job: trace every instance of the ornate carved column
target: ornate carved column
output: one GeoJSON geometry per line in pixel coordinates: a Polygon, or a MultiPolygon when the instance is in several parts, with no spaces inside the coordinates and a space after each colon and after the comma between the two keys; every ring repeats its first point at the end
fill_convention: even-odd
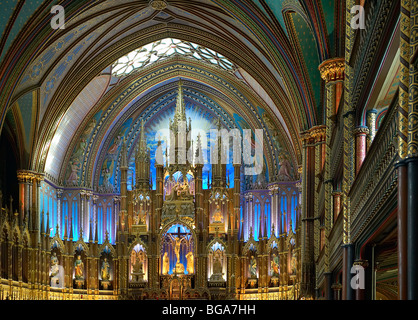
{"type": "MultiPolygon", "coordinates": [[[[313,214],[314,221],[313,225],[314,231],[314,260],[317,261],[319,257],[321,251],[320,244],[320,238],[321,234],[320,229],[320,221],[318,218],[320,215],[321,208],[319,206],[319,196],[321,192],[320,183],[321,183],[320,179],[322,175],[323,171],[322,161],[323,157],[323,150],[325,146],[326,130],[326,126],[319,126],[311,129],[310,132],[311,137],[315,154],[313,161],[314,173],[314,189],[313,193],[314,199],[314,216],[313,214]]],[[[320,286],[318,282],[319,276],[319,271],[316,267],[316,287],[320,286]]]]}
{"type": "Polygon", "coordinates": [[[92,219],[92,225],[94,225],[95,242],[98,242],[98,237],[97,239],[98,232],[97,227],[98,229],[97,220],[98,222],[97,211],[97,201],[99,197],[96,195],[92,195],[93,210],[92,219]]]}
{"type": "Polygon", "coordinates": [[[358,127],[354,130],[354,134],[356,142],[356,174],[357,176],[366,156],[367,150],[367,137],[369,133],[369,129],[366,127],[360,126],[362,127],[358,127]]]}
{"type": "MultiPolygon", "coordinates": [[[[86,235],[88,236],[88,231],[85,224],[86,209],[86,200],[87,196],[86,194],[86,190],[80,190],[80,211],[79,209],[80,215],[78,220],[79,224],[79,231],[82,230],[83,230],[83,238],[85,234],[86,235]]],[[[81,236],[81,235],[82,234],[78,235],[81,236]]]]}
{"type": "Polygon", "coordinates": [[[408,204],[408,169],[405,160],[407,158],[408,146],[408,118],[409,110],[410,54],[410,43],[411,25],[410,21],[411,11],[411,0],[401,0],[400,33],[400,75],[398,117],[398,152],[399,160],[396,166],[398,173],[398,243],[398,296],[399,300],[408,300],[408,289],[407,272],[408,274],[407,257],[408,253],[407,248],[407,234],[408,204]]]}
{"type": "MultiPolygon", "coordinates": [[[[249,202],[248,207],[249,209],[248,214],[249,228],[252,228],[253,232],[253,236],[254,234],[255,227],[253,224],[255,223],[254,218],[254,209],[253,198],[252,193],[248,193],[248,200],[249,202]]],[[[249,234],[248,235],[249,237],[249,234]]]]}
{"type": "Polygon", "coordinates": [[[119,196],[115,196],[113,199],[113,211],[111,223],[113,229],[108,231],[111,236],[111,239],[115,240],[116,234],[117,218],[119,215],[121,199],[119,196]]]}
{"type": "MultiPolygon", "coordinates": [[[[343,172],[342,196],[343,210],[343,248],[345,259],[343,259],[343,284],[344,298],[349,300],[353,299],[353,293],[350,286],[350,275],[352,257],[351,232],[351,215],[350,200],[348,196],[355,177],[355,143],[353,133],[355,125],[355,111],[352,102],[352,96],[354,80],[354,71],[349,62],[351,60],[352,50],[354,45],[355,35],[353,28],[347,27],[345,38],[345,66],[344,89],[343,126],[344,148],[343,161],[344,165],[343,172]]],[[[346,0],[346,25],[349,26],[353,17],[351,10],[356,3],[354,0],[346,0]]]]}
{"type": "MultiPolygon", "coordinates": [[[[324,219],[325,227],[325,273],[329,275],[329,246],[328,235],[330,234],[333,218],[333,199],[332,194],[333,182],[333,178],[331,175],[331,166],[332,162],[331,155],[331,141],[335,123],[333,119],[336,117],[342,94],[342,85],[344,80],[345,70],[345,58],[333,58],[325,61],[319,66],[321,77],[325,82],[326,86],[326,103],[325,112],[326,116],[325,149],[325,166],[324,173],[325,195],[324,204],[325,202],[325,215],[324,219]]],[[[326,287],[326,295],[327,299],[331,300],[331,284],[330,281],[326,287]]]]}
{"type": "MultiPolygon", "coordinates": [[[[60,236],[64,234],[63,230],[61,230],[62,222],[63,221],[62,218],[62,197],[63,189],[58,189],[56,190],[57,198],[57,224],[60,236]]],[[[55,227],[57,226],[52,226],[55,227]]]]}
{"type": "Polygon", "coordinates": [[[303,164],[302,185],[302,227],[301,226],[302,233],[301,237],[302,245],[301,252],[302,268],[301,291],[302,296],[309,299],[314,297],[315,272],[314,253],[314,225],[313,227],[315,214],[314,209],[314,205],[315,161],[315,150],[313,144],[313,140],[309,132],[301,134],[303,146],[302,160],[303,164]]]}

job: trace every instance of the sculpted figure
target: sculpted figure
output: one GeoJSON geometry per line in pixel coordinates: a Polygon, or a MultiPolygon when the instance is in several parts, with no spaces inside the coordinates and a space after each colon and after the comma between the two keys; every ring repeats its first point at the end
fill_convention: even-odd
{"type": "Polygon", "coordinates": [[[103,280],[107,281],[110,280],[110,265],[106,258],[105,257],[102,263],[101,270],[102,281],[103,280]]]}
{"type": "Polygon", "coordinates": [[[167,275],[169,271],[170,267],[169,259],[168,254],[169,253],[165,252],[163,258],[163,268],[162,273],[163,275],[167,275]]]}
{"type": "Polygon", "coordinates": [[[76,260],[75,263],[75,278],[78,280],[84,280],[84,264],[81,259],[81,257],[82,256],[78,255],[76,260]]]}

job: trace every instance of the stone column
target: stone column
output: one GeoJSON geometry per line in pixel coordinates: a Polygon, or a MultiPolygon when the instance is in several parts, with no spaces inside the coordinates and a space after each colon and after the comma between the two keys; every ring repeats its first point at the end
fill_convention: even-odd
{"type": "MultiPolygon", "coordinates": [[[[342,94],[342,85],[344,80],[345,70],[345,58],[333,58],[325,61],[319,66],[321,77],[325,82],[326,86],[326,101],[325,112],[326,116],[325,147],[325,164],[324,173],[325,195],[325,217],[324,221],[325,227],[325,273],[329,275],[329,245],[328,236],[331,231],[331,227],[333,220],[333,198],[332,194],[333,182],[333,178],[331,175],[331,167],[332,163],[331,154],[331,141],[335,123],[333,119],[336,117],[342,94]]],[[[327,285],[325,294],[327,299],[332,300],[331,283],[331,279],[327,285]]]]}
{"type": "Polygon", "coordinates": [[[62,198],[63,189],[58,189],[56,190],[57,194],[57,226],[53,226],[53,227],[57,227],[58,226],[59,234],[62,235],[64,234],[63,230],[61,230],[62,222],[62,202],[61,198],[62,198]]]}
{"type": "Polygon", "coordinates": [[[397,238],[398,254],[398,300],[407,300],[407,290],[408,286],[407,275],[408,270],[407,269],[407,223],[408,225],[407,217],[408,209],[407,205],[408,201],[408,173],[406,162],[403,160],[397,162],[395,168],[398,172],[398,205],[397,222],[398,234],[397,238]]]}
{"type": "Polygon", "coordinates": [[[88,237],[88,229],[87,229],[85,224],[86,208],[86,191],[84,190],[80,190],[80,211],[79,209],[80,214],[78,218],[79,226],[79,237],[81,240],[81,236],[87,235],[88,237]],[[83,231],[82,235],[80,231],[81,230],[83,231]]]}
{"type": "MultiPolygon", "coordinates": [[[[113,212],[111,222],[112,220],[112,230],[109,230],[109,234],[111,235],[111,239],[115,240],[116,235],[117,217],[119,216],[120,202],[121,198],[117,196],[113,198],[114,203],[113,204],[113,212]]],[[[150,220],[152,220],[151,217],[150,220]]]]}
{"type": "MultiPolygon", "coordinates": [[[[407,244],[408,252],[407,259],[408,271],[407,275],[408,283],[408,300],[418,300],[418,257],[417,253],[418,249],[418,197],[416,196],[418,192],[418,67],[416,62],[409,64],[408,113],[408,146],[407,150],[408,182],[408,194],[407,219],[408,223],[407,234],[408,240],[407,244]]],[[[409,53],[408,61],[413,61],[413,57],[418,53],[418,6],[416,0],[409,0],[410,4],[410,22],[409,53]]]]}
{"type": "Polygon", "coordinates": [[[315,156],[315,151],[312,138],[310,132],[301,133],[302,136],[303,148],[302,158],[303,162],[302,187],[302,219],[301,252],[302,268],[301,291],[302,296],[308,299],[314,297],[315,275],[314,250],[314,225],[313,227],[315,214],[314,209],[314,194],[315,156]]]}
{"type": "MultiPolygon", "coordinates": [[[[355,177],[355,143],[353,134],[355,126],[355,110],[352,101],[352,95],[354,80],[354,71],[350,63],[352,51],[354,44],[355,35],[353,28],[346,28],[345,43],[345,64],[344,87],[343,127],[344,146],[343,161],[344,165],[342,189],[343,228],[343,249],[345,257],[343,268],[343,286],[344,298],[351,300],[353,297],[350,285],[350,272],[352,264],[353,250],[351,242],[351,211],[349,193],[355,177]]],[[[350,25],[353,16],[350,9],[356,4],[354,0],[346,0],[346,25],[350,25]]]]}
{"type": "Polygon", "coordinates": [[[345,300],[354,300],[355,298],[355,293],[352,287],[351,286],[351,282],[352,278],[351,269],[354,264],[354,245],[352,244],[344,244],[343,247],[343,279],[342,283],[343,287],[343,295],[342,299],[345,300]]]}
{"type": "Polygon", "coordinates": [[[17,175],[19,187],[19,193],[18,206],[19,210],[17,210],[20,215],[20,219],[23,220],[24,218],[29,216],[30,211],[33,206],[32,200],[33,192],[33,181],[36,179],[37,175],[36,173],[28,170],[17,170],[17,175]]]}
{"type": "Polygon", "coordinates": [[[407,275],[408,271],[407,258],[408,253],[407,246],[408,239],[407,235],[408,213],[408,168],[405,161],[408,151],[408,116],[409,110],[410,56],[411,52],[410,47],[411,21],[410,22],[411,12],[411,0],[401,0],[400,30],[400,74],[398,120],[398,150],[399,162],[395,165],[398,172],[398,216],[397,218],[398,226],[398,296],[399,300],[408,300],[408,286],[407,275]]]}
{"type": "MultiPolygon", "coordinates": [[[[361,279],[361,276],[359,279],[360,282],[364,281],[364,283],[358,283],[358,287],[356,288],[355,293],[356,300],[365,300],[366,296],[365,297],[366,292],[365,283],[365,279],[361,279]]],[[[365,271],[366,269],[369,265],[367,260],[356,260],[353,265],[353,266],[357,267],[356,266],[363,268],[364,271],[363,274],[365,278],[365,271]]]]}
{"type": "MultiPolygon", "coordinates": [[[[98,229],[97,231],[98,226],[97,221],[98,221],[97,212],[97,201],[99,197],[97,195],[93,195],[92,197],[93,207],[93,218],[92,216],[93,222],[92,220],[92,225],[94,225],[94,233],[92,232],[96,237],[98,234],[98,229]]],[[[97,240],[99,239],[95,238],[95,242],[99,241],[97,240]]]]}
{"type": "Polygon", "coordinates": [[[341,199],[342,193],[339,191],[335,191],[332,193],[333,199],[333,224],[336,221],[341,211],[341,199]]]}
{"type": "Polygon", "coordinates": [[[376,122],[377,110],[373,109],[368,111],[367,110],[366,120],[367,126],[369,130],[369,133],[367,137],[367,150],[369,150],[372,143],[376,135],[376,122]]]}
{"type": "Polygon", "coordinates": [[[356,174],[357,176],[366,157],[367,149],[367,137],[369,133],[369,129],[366,127],[360,126],[362,127],[357,127],[354,132],[356,143],[356,174]]]}
{"type": "MultiPolygon", "coordinates": [[[[314,260],[317,261],[321,252],[320,243],[321,232],[320,229],[320,220],[317,218],[320,216],[319,197],[320,191],[320,177],[323,170],[321,158],[322,158],[322,149],[325,143],[326,135],[326,126],[319,126],[311,129],[310,133],[313,141],[314,145],[313,144],[315,155],[313,160],[314,176],[314,188],[313,192],[314,202],[314,213],[312,218],[314,218],[313,222],[314,234],[314,260]]],[[[319,273],[317,267],[315,271],[316,277],[316,287],[318,287],[319,273]]],[[[327,273],[328,271],[327,264],[325,261],[325,267],[327,273]]]]}
{"type": "Polygon", "coordinates": [[[332,285],[332,289],[334,293],[334,300],[341,300],[341,293],[342,285],[338,283],[332,285]]]}

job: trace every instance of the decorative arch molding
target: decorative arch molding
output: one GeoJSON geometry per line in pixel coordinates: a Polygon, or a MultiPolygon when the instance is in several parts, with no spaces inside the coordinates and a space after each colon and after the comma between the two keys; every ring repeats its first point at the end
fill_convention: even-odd
{"type": "Polygon", "coordinates": [[[140,245],[144,248],[145,252],[146,253],[147,253],[148,247],[142,240],[140,237],[136,237],[135,239],[128,248],[127,252],[128,252],[129,255],[135,247],[135,246],[139,244],[140,245]]]}
{"type": "Polygon", "coordinates": [[[51,237],[50,243],[50,247],[49,249],[51,252],[56,242],[57,246],[57,247],[61,254],[64,254],[65,252],[65,246],[61,238],[57,232],[52,239],[51,237]]]}
{"type": "MultiPolygon", "coordinates": [[[[163,61],[164,70],[160,71],[162,66],[155,66],[149,71],[148,76],[152,81],[146,81],[145,77],[135,82],[126,82],[126,86],[119,89],[106,96],[95,109],[96,111],[106,105],[111,104],[106,114],[109,115],[112,110],[120,110],[125,107],[127,103],[134,100],[141,91],[144,94],[153,88],[154,85],[161,83],[161,78],[170,81],[178,77],[189,78],[195,86],[200,86],[193,82],[197,80],[204,83],[205,86],[213,87],[224,93],[222,94],[223,99],[229,99],[230,104],[241,106],[235,108],[237,112],[246,108],[250,108],[252,112],[248,112],[246,117],[255,115],[256,119],[250,120],[254,128],[265,126],[262,118],[258,115],[258,111],[253,107],[251,102],[245,97],[253,95],[251,89],[247,88],[231,77],[227,78],[232,82],[228,84],[217,75],[217,80],[213,80],[214,76],[213,74],[199,68],[199,65],[185,66],[181,64],[176,65],[177,70],[173,70],[174,66],[170,65],[170,61],[163,61]],[[159,67],[160,77],[155,76],[156,67],[159,67]],[[199,77],[202,72],[207,73],[205,78],[199,77]],[[233,100],[225,97],[232,96],[233,100]],[[194,72],[198,72],[197,76],[194,72]],[[168,72],[168,75],[164,72],[168,72]]],[[[268,163],[269,168],[277,168],[277,156],[271,156],[268,163]]],[[[259,98],[251,98],[252,102],[265,108],[266,112],[270,109],[259,98]]],[[[97,128],[104,128],[102,120],[98,124],[91,140],[102,141],[103,138],[95,139],[99,131],[97,128]]],[[[282,140],[285,146],[289,150],[294,150],[289,148],[291,144],[286,135],[282,135],[282,140]]],[[[91,177],[93,162],[87,170],[87,164],[86,159],[83,166],[83,172],[90,172],[91,177]]],[[[274,154],[271,139],[268,143],[270,150],[270,155],[274,154]]],[[[93,147],[92,141],[86,150],[89,155],[93,147]]],[[[81,128],[87,124],[91,117],[86,118],[81,128]]],[[[297,157],[291,151],[292,159],[295,163],[297,157]]],[[[70,148],[73,148],[78,139],[74,139],[70,148]]],[[[97,148],[102,145],[96,143],[96,150],[92,154],[97,154],[97,148]]],[[[61,171],[60,180],[63,180],[63,171],[61,171]]],[[[92,183],[91,178],[87,178],[88,183],[92,183]]],[[[106,130],[101,133],[103,135],[107,134],[106,130]]],[[[212,94],[216,94],[217,90],[213,90],[212,94]]],[[[190,63],[186,58],[186,62],[190,63]]],[[[219,76],[226,76],[222,74],[219,76]]],[[[283,130],[278,131],[283,132],[283,130]]]]}
{"type": "Polygon", "coordinates": [[[173,225],[179,224],[184,226],[188,228],[190,231],[194,240],[193,243],[194,241],[193,247],[195,253],[197,249],[197,236],[195,230],[192,225],[188,222],[181,219],[173,218],[168,221],[167,222],[165,226],[160,230],[158,237],[158,250],[160,254],[163,254],[163,243],[162,238],[173,225]]]}
{"type": "Polygon", "coordinates": [[[255,241],[251,234],[250,238],[245,245],[242,251],[242,255],[245,256],[247,255],[250,250],[250,249],[252,245],[255,249],[257,254],[260,252],[259,243],[256,241],[255,241]]]}
{"type": "MultiPolygon", "coordinates": [[[[280,239],[276,237],[275,233],[273,232],[272,231],[271,236],[267,242],[267,252],[269,255],[272,251],[272,246],[273,242],[276,242],[279,247],[280,244],[280,239]]],[[[281,248],[277,248],[279,249],[281,248]]]]}
{"type": "MultiPolygon", "coordinates": [[[[115,249],[111,243],[110,243],[108,238],[106,238],[104,242],[99,246],[98,250],[99,256],[106,248],[107,247],[109,249],[113,258],[117,257],[117,254],[115,249]]],[[[130,252],[129,250],[128,252],[130,252]]]]}
{"type": "Polygon", "coordinates": [[[214,244],[218,243],[222,245],[225,249],[225,252],[227,252],[228,248],[227,243],[226,245],[225,241],[218,237],[214,237],[209,243],[206,248],[206,252],[208,253],[213,249],[211,249],[214,244]]]}
{"type": "MultiPolygon", "coordinates": [[[[154,117],[159,115],[157,114],[176,101],[177,93],[177,87],[175,83],[169,83],[149,94],[151,95],[160,96],[158,100],[148,106],[142,111],[140,115],[135,115],[136,121],[130,127],[127,140],[128,159],[130,159],[135,151],[135,147],[138,143],[140,136],[141,119],[146,123],[154,117]],[[159,94],[166,91],[171,88],[175,90],[161,95],[159,94]]],[[[92,174],[93,179],[92,183],[93,189],[98,186],[100,178],[100,171],[97,169],[102,167],[103,162],[106,155],[106,151],[110,145],[112,139],[122,124],[142,106],[144,101],[151,100],[146,96],[133,104],[130,108],[133,112],[128,111],[119,119],[118,123],[114,125],[105,139],[105,142],[101,144],[102,147],[96,157],[94,165],[90,167],[94,170],[92,174]]],[[[200,105],[204,105],[209,110],[220,117],[223,117],[222,121],[231,129],[237,128],[231,116],[226,112],[216,107],[216,102],[199,92],[184,88],[184,95],[200,105]],[[201,100],[198,96],[204,97],[201,100]],[[204,101],[205,98],[210,101],[204,101]]],[[[122,155],[119,151],[117,161],[114,180],[114,185],[115,191],[120,178],[120,166],[122,155]]],[[[192,84],[192,82],[185,82],[185,84],[192,84]]]]}
{"type": "Polygon", "coordinates": [[[89,248],[87,244],[86,244],[82,238],[83,237],[79,237],[81,238],[74,243],[74,248],[72,253],[75,254],[77,249],[81,246],[86,256],[87,257],[88,257],[90,253],[89,252],[89,248]]]}
{"type": "MultiPolygon", "coordinates": [[[[283,109],[283,116],[284,120],[288,125],[292,124],[291,133],[292,139],[296,145],[299,140],[299,136],[301,117],[305,117],[300,113],[295,113],[289,105],[287,95],[280,89],[277,91],[280,86],[274,86],[267,79],[261,78],[259,70],[262,70],[262,66],[257,62],[247,58],[247,61],[236,52],[232,54],[222,48],[230,48],[229,44],[224,40],[215,37],[211,34],[206,34],[199,31],[199,35],[195,33],[196,29],[182,25],[170,24],[170,31],[165,25],[159,25],[147,28],[141,32],[136,33],[127,37],[116,44],[109,47],[95,57],[78,65],[76,69],[69,73],[65,80],[63,80],[50,103],[55,106],[55,110],[49,114],[43,119],[42,128],[46,128],[40,134],[41,140],[48,141],[54,133],[52,128],[54,128],[55,119],[60,119],[68,107],[78,94],[92,78],[114,62],[119,57],[128,53],[139,46],[166,37],[173,37],[188,41],[192,41],[213,49],[219,52],[231,60],[250,72],[271,97],[278,108],[283,109]],[[80,79],[79,69],[81,69],[85,71],[80,79]],[[255,70],[258,65],[260,68],[255,70]]],[[[34,163],[40,163],[39,167],[44,167],[44,153],[48,150],[41,150],[39,144],[36,151],[37,155],[34,163]]]]}

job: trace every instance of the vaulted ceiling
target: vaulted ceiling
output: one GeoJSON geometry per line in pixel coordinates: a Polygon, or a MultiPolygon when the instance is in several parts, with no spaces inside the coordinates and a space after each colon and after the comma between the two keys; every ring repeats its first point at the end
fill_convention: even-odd
{"type": "Polygon", "coordinates": [[[77,181],[70,181],[76,186],[94,187],[100,180],[100,169],[108,163],[107,155],[122,129],[132,148],[137,140],[139,120],[144,118],[148,121],[174,104],[177,81],[183,78],[186,100],[192,108],[203,109],[209,114],[208,119],[220,117],[225,127],[265,129],[266,164],[270,178],[276,174],[280,165],[280,156],[284,154],[291,162],[296,179],[302,151],[300,132],[323,123],[322,98],[323,85],[317,68],[323,60],[343,54],[340,36],[344,23],[338,12],[343,12],[338,1],[270,0],[167,0],[162,11],[148,0],[130,1],[33,1],[2,5],[2,36],[0,44],[0,128],[6,128],[18,144],[17,153],[20,168],[45,172],[50,179],[60,185],[66,184],[75,155],[81,155],[77,181]],[[173,38],[207,49],[228,61],[235,67],[230,70],[208,60],[194,59],[186,55],[174,55],[137,69],[128,75],[119,78],[112,71],[115,61],[137,49],[164,38],[173,38]],[[51,28],[51,6],[59,4],[65,9],[65,29],[51,28]]]}

